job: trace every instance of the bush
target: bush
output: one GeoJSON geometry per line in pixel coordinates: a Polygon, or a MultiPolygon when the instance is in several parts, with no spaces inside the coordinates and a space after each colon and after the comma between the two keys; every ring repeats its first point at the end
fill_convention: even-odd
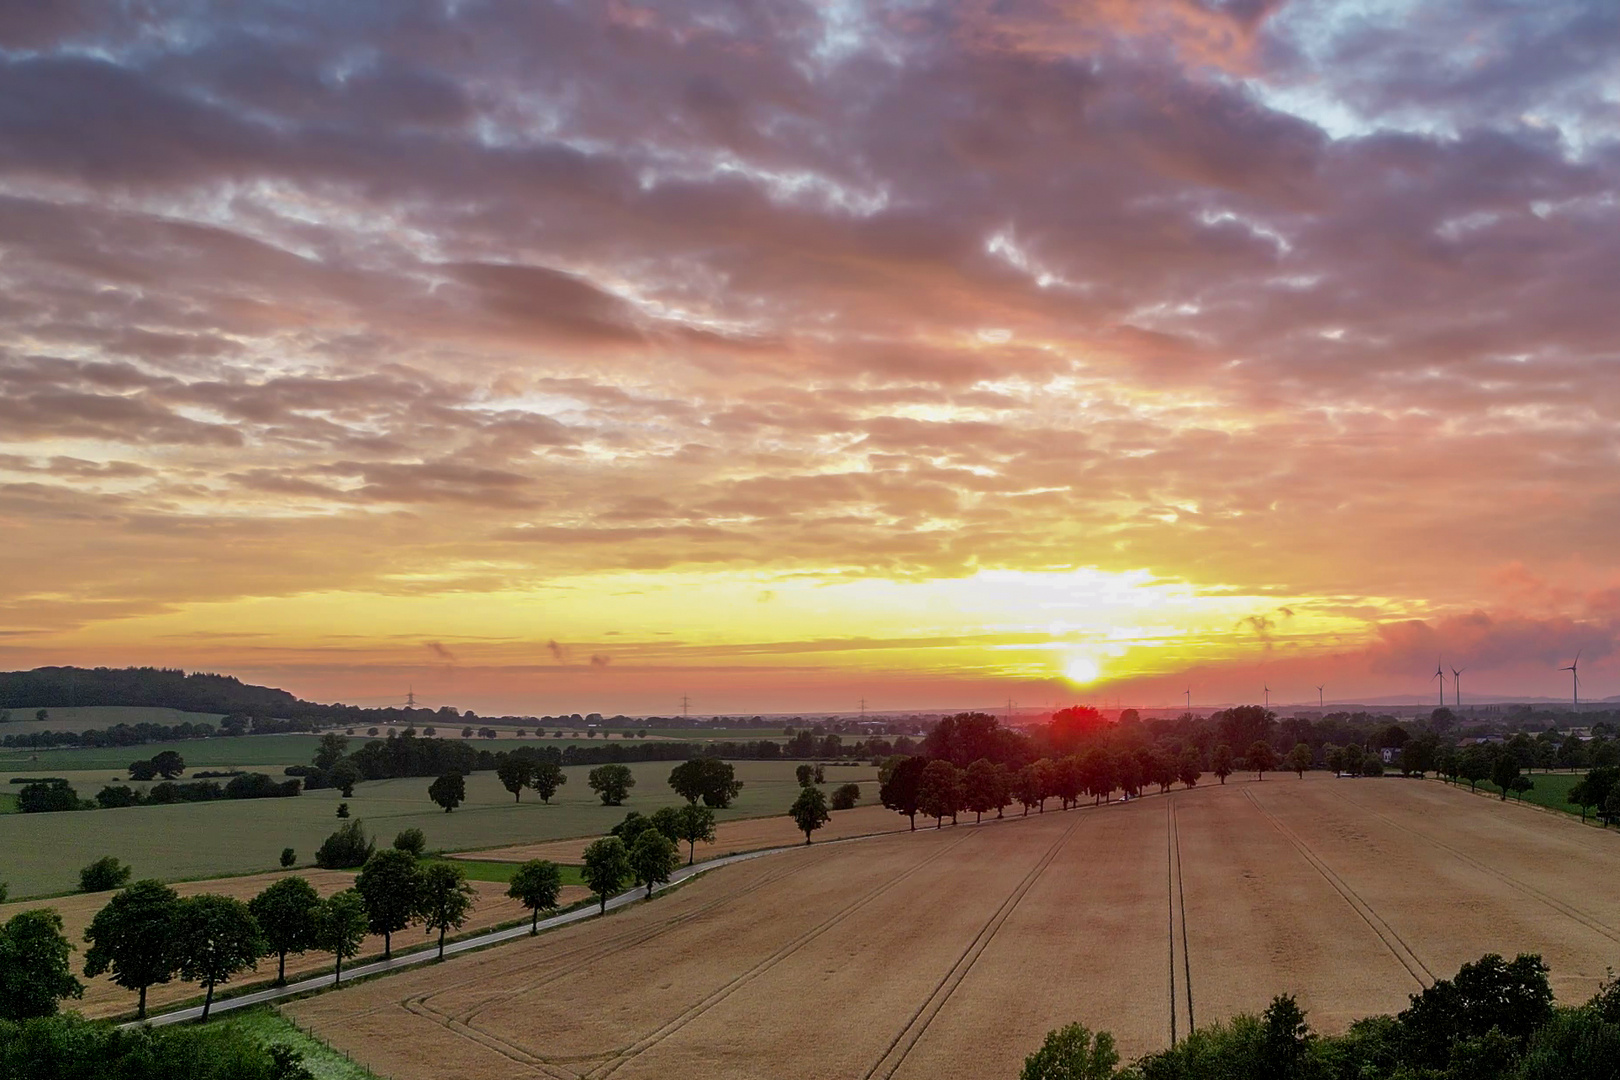
{"type": "Polygon", "coordinates": [[[324,840],[315,857],[316,866],[325,869],[347,869],[362,866],[375,850],[375,844],[365,833],[362,822],[355,820],[343,826],[324,840]]]}
{"type": "Polygon", "coordinates": [[[857,805],[860,794],[859,784],[848,783],[838,787],[833,793],[831,800],[831,809],[836,811],[852,809],[857,805]]]}
{"type": "Polygon", "coordinates": [[[337,807],[336,812],[336,816],[340,819],[347,819],[351,816],[348,802],[340,802],[337,807]]]}
{"type": "Polygon", "coordinates": [[[296,855],[294,849],[290,847],[287,847],[282,850],[280,857],[280,864],[282,868],[290,868],[294,866],[296,862],[296,855]]]}
{"type": "Polygon", "coordinates": [[[18,794],[18,806],[20,811],[26,813],[51,812],[79,810],[81,806],[75,790],[64,781],[23,785],[18,794]]]}
{"type": "Polygon", "coordinates": [[[83,867],[80,872],[80,891],[87,893],[108,891],[122,887],[130,878],[132,871],[130,867],[112,856],[105,856],[83,867]]]}
{"type": "Polygon", "coordinates": [[[419,828],[412,828],[401,830],[395,837],[392,846],[396,849],[407,853],[417,858],[421,858],[425,850],[425,833],[419,828]]]}
{"type": "Polygon", "coordinates": [[[0,1078],[114,1078],[134,1080],[309,1080],[312,1076],[297,1053],[283,1046],[268,1047],[235,1028],[179,1026],[122,1030],[108,1023],[88,1021],[72,1014],[17,1022],[0,1021],[0,1078]]]}
{"type": "Polygon", "coordinates": [[[104,809],[128,807],[138,805],[142,800],[139,794],[127,785],[107,785],[96,795],[96,800],[99,806],[104,809]]]}
{"type": "Polygon", "coordinates": [[[224,796],[229,799],[243,799],[298,796],[301,791],[301,781],[296,778],[280,783],[273,781],[268,775],[260,773],[248,773],[234,778],[225,787],[224,796]]]}

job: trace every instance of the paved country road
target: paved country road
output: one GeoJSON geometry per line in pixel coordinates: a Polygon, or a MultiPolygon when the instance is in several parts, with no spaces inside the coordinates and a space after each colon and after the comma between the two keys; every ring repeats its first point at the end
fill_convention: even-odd
{"type": "MultiPolygon", "coordinates": [[[[250,993],[214,1001],[209,1015],[252,1006],[299,994],[332,987],[335,977],[322,975],[250,993]]],[[[346,979],[374,975],[437,960],[437,949],[427,949],[345,969],[343,973],[346,979]]],[[[746,860],[797,849],[797,845],[765,849],[725,857],[681,868],[672,874],[670,882],[655,888],[659,891],[714,869],[746,860]]],[[[530,935],[530,927],[520,926],[483,934],[445,945],[446,956],[530,935]]],[[[144,1025],[162,1026],[201,1018],[202,1009],[200,1005],[154,1015],[145,1020],[122,1024],[123,1029],[144,1025]]],[[[546,930],[597,917],[602,913],[599,904],[540,920],[539,929],[546,930]]],[[[646,897],[646,887],[638,886],[608,899],[606,906],[609,911],[620,908],[646,897]]]]}

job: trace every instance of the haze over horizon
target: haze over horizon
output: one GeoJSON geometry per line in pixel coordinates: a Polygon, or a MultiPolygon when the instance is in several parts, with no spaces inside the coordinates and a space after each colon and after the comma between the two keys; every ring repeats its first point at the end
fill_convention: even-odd
{"type": "Polygon", "coordinates": [[[0,668],[149,664],[226,672],[313,699],[368,704],[418,696],[485,712],[676,712],[685,693],[695,713],[896,710],[962,703],[1208,702],[1350,700],[1435,697],[1434,665],[1463,669],[1463,697],[1567,699],[1578,651],[1584,701],[1620,694],[1620,303],[1620,8],[1603,3],[1472,0],[1023,0],[815,4],[410,2],[232,7],[160,2],[124,9],[85,1],[0,12],[0,668]]]}

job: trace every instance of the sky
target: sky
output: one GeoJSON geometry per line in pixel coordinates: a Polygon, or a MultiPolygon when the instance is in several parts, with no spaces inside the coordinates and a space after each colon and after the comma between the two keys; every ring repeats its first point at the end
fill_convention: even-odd
{"type": "Polygon", "coordinates": [[[1620,10],[1609,0],[926,0],[241,3],[65,2],[0,7],[0,667],[145,664],[228,672],[326,702],[448,704],[494,712],[734,713],[1248,701],[1439,700],[1434,668],[1461,669],[1463,698],[1567,695],[1578,651],[1584,699],[1620,694],[1620,10]]]}

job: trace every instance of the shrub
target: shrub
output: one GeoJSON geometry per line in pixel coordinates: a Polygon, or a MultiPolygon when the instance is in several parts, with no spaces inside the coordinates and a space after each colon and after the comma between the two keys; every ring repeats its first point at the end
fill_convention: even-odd
{"type": "Polygon", "coordinates": [[[80,803],[75,790],[64,781],[23,785],[18,794],[18,807],[21,812],[28,813],[80,810],[80,803]]]}
{"type": "Polygon", "coordinates": [[[831,800],[831,810],[846,810],[854,808],[858,802],[860,794],[859,784],[848,783],[838,787],[833,793],[831,800]]]}
{"type": "Polygon", "coordinates": [[[395,849],[406,852],[414,857],[419,858],[424,854],[426,841],[424,831],[415,827],[402,830],[395,837],[392,845],[395,849]]]}
{"type": "Polygon", "coordinates": [[[105,856],[81,868],[80,874],[80,891],[87,893],[108,891],[122,887],[130,878],[132,871],[130,867],[112,856],[105,856]]]}
{"type": "Polygon", "coordinates": [[[362,866],[375,850],[375,844],[365,833],[362,822],[355,820],[341,827],[323,842],[315,857],[316,865],[324,869],[347,869],[362,866]]]}
{"type": "Polygon", "coordinates": [[[336,809],[336,816],[340,819],[348,819],[350,815],[349,803],[345,802],[340,802],[336,809]]]}
{"type": "Polygon", "coordinates": [[[294,849],[290,847],[287,847],[282,850],[280,857],[280,864],[282,868],[290,868],[294,866],[296,862],[296,855],[294,849]]]}
{"type": "Polygon", "coordinates": [[[96,795],[96,800],[99,806],[105,809],[110,808],[119,808],[137,805],[141,800],[139,794],[127,785],[107,785],[96,795]]]}

